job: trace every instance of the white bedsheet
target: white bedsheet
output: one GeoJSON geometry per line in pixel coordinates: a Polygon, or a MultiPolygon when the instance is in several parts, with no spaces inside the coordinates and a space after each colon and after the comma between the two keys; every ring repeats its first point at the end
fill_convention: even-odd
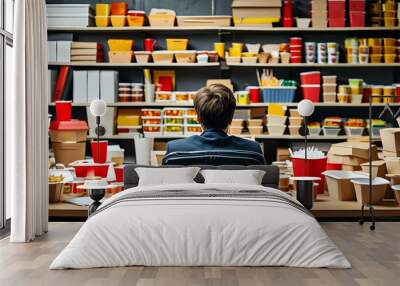
{"type": "MultiPolygon", "coordinates": [[[[126,201],[110,206],[92,217],[86,222],[68,245],[51,264],[50,269],[106,267],[112,267],[134,265],[157,266],[277,266],[350,268],[350,264],[314,218],[289,205],[257,199],[217,198],[169,198],[132,201],[126,201]]],[[[210,185],[200,184],[185,184],[131,188],[103,202],[103,208],[123,196],[132,192],[174,190],[203,190],[209,188],[225,190],[262,190],[286,197],[290,197],[277,190],[259,186],[216,184],[210,185]]]]}

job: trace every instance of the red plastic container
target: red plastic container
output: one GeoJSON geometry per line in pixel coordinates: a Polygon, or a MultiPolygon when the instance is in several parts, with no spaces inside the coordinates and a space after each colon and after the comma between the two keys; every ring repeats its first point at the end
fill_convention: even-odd
{"type": "Polygon", "coordinates": [[[345,20],[344,16],[343,18],[333,18],[329,17],[328,22],[329,27],[345,27],[345,20]]]}
{"type": "Polygon", "coordinates": [[[123,16],[127,14],[128,10],[128,4],[125,2],[114,2],[112,3],[111,4],[111,15],[118,15],[123,16]]]}
{"type": "Polygon", "coordinates": [[[111,165],[107,164],[92,164],[94,165],[86,164],[78,165],[80,164],[73,166],[74,167],[76,176],[79,178],[91,177],[96,176],[103,178],[107,178],[109,166],[111,165]]]}
{"type": "Polygon", "coordinates": [[[123,172],[124,168],[123,166],[117,166],[119,167],[114,167],[115,172],[116,176],[116,182],[124,182],[124,176],[123,172]]]}
{"type": "Polygon", "coordinates": [[[301,84],[304,85],[320,85],[321,83],[321,73],[318,71],[313,71],[311,72],[306,72],[300,73],[301,84]]]}
{"type": "Polygon", "coordinates": [[[308,99],[313,102],[320,102],[320,89],[321,89],[320,85],[302,85],[303,98],[306,99],[308,99]]]}
{"type": "Polygon", "coordinates": [[[291,46],[302,45],[302,38],[300,37],[291,37],[289,43],[290,41],[290,44],[291,46]]]}
{"type": "Polygon", "coordinates": [[[353,27],[365,27],[365,19],[366,13],[364,12],[350,12],[350,26],[353,27]]]}
{"type": "Polygon", "coordinates": [[[324,182],[325,178],[322,174],[326,169],[327,162],[327,158],[325,156],[324,158],[318,159],[307,159],[307,160],[299,158],[293,158],[291,159],[293,166],[293,172],[295,177],[305,176],[318,177],[322,179],[317,183],[319,184],[318,189],[318,194],[322,194],[324,191],[324,187],[325,183],[324,182]]]}
{"type": "Polygon", "coordinates": [[[261,100],[261,91],[259,87],[248,87],[249,95],[251,104],[252,103],[259,103],[261,100]]]}
{"type": "Polygon", "coordinates": [[[302,63],[302,57],[300,56],[296,57],[292,56],[290,58],[290,62],[293,63],[302,63]]]}
{"type": "Polygon", "coordinates": [[[91,144],[92,155],[94,163],[97,163],[102,164],[106,162],[107,157],[107,153],[108,141],[92,141],[91,144]]]}
{"type": "Polygon", "coordinates": [[[55,106],[56,104],[56,121],[69,121],[71,120],[72,108],[72,102],[70,101],[56,101],[55,106]]]}
{"type": "Polygon", "coordinates": [[[365,12],[366,3],[365,0],[350,0],[349,3],[349,10],[350,12],[357,11],[361,11],[365,12]]]}
{"type": "Polygon", "coordinates": [[[396,89],[396,94],[397,98],[396,102],[400,102],[400,84],[397,84],[395,85],[396,89]]]}

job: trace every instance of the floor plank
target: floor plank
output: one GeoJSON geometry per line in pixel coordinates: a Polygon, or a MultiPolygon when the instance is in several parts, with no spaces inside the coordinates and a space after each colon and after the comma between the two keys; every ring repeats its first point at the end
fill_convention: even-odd
{"type": "Polygon", "coordinates": [[[5,286],[30,285],[28,286],[64,285],[68,286],[77,285],[89,286],[94,285],[172,286],[218,286],[222,285],[235,286],[297,285],[302,286],[338,285],[355,286],[399,286],[398,274],[400,270],[400,222],[378,222],[376,232],[370,232],[368,224],[360,226],[356,223],[346,222],[321,224],[330,237],[345,254],[352,264],[353,268],[348,270],[336,269],[315,269],[272,267],[129,267],[76,270],[51,271],[47,269],[54,258],[71,239],[83,223],[67,223],[55,222],[50,224],[49,233],[29,244],[10,244],[7,238],[0,241],[0,285],[5,286]]]}

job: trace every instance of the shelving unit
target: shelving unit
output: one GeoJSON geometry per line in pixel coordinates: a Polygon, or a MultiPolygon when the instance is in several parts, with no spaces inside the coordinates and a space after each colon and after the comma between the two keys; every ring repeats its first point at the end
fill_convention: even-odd
{"type": "MultiPolygon", "coordinates": [[[[322,42],[336,41],[343,45],[345,37],[398,37],[400,27],[368,27],[320,28],[234,27],[156,27],[147,26],[143,27],[124,27],[120,28],[108,27],[103,28],[91,27],[82,28],[78,27],[52,27],[48,29],[49,35],[57,36],[67,33],[73,34],[74,39],[81,41],[92,41],[96,40],[105,44],[108,38],[131,38],[135,40],[137,50],[142,50],[141,43],[143,38],[150,37],[156,39],[162,47],[165,38],[172,37],[182,37],[189,38],[190,48],[199,50],[212,49],[212,42],[225,42],[228,49],[230,42],[244,42],[277,43],[286,42],[290,37],[297,36],[303,37],[303,42],[309,41],[322,42]]],[[[136,63],[123,64],[111,63],[66,63],[50,62],[49,67],[56,68],[63,65],[68,65],[77,69],[109,69],[118,70],[124,81],[140,81],[142,68],[176,69],[177,90],[189,91],[194,90],[205,84],[205,80],[209,78],[231,78],[235,85],[239,89],[246,85],[252,85],[256,84],[255,69],[260,68],[274,68],[278,77],[282,78],[298,80],[298,73],[304,71],[319,70],[326,74],[336,74],[344,79],[351,77],[365,77],[368,83],[379,84],[400,81],[398,73],[400,63],[358,64],[341,63],[331,64],[309,64],[305,63],[293,64],[261,64],[229,63],[185,64],[173,63],[169,64],[155,63],[140,64],[136,63]]],[[[367,118],[368,103],[355,104],[327,103],[321,102],[315,104],[317,112],[319,117],[343,114],[367,118]]],[[[273,153],[278,146],[288,146],[294,141],[301,141],[304,137],[287,135],[277,136],[265,134],[251,137],[250,135],[243,136],[266,143],[273,153]]],[[[193,103],[161,102],[118,102],[108,104],[109,107],[122,108],[153,108],[176,107],[193,107],[193,103]]],[[[338,136],[312,136],[309,140],[328,143],[348,140],[346,135],[338,136]]],[[[237,105],[238,109],[267,108],[270,103],[253,103],[246,105],[237,105]]],[[[153,137],[157,140],[164,141],[187,137],[183,135],[163,135],[153,137]]],[[[129,134],[122,134],[103,138],[110,140],[125,140],[134,138],[129,134]]],[[[76,112],[82,114],[86,112],[87,103],[74,103],[73,106],[78,107],[76,112]]],[[[281,103],[293,109],[297,106],[297,102],[281,103]]],[[[374,105],[374,111],[385,105],[381,103],[374,105]]],[[[400,103],[391,105],[400,109],[400,103]]],[[[49,109],[53,108],[54,104],[49,104],[49,109]]]]}

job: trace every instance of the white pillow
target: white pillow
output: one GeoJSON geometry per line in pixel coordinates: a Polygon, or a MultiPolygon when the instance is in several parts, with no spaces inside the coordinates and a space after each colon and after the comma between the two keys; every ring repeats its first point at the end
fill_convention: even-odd
{"type": "Polygon", "coordinates": [[[139,179],[138,186],[161,185],[172,184],[176,184],[195,183],[194,179],[199,172],[200,168],[196,167],[169,168],[147,168],[139,167],[134,169],[138,175],[139,179]]]}
{"type": "Polygon", "coordinates": [[[257,185],[261,185],[263,178],[265,174],[265,171],[259,170],[203,170],[199,173],[201,173],[205,180],[205,184],[218,183],[229,183],[238,184],[257,185]]]}

